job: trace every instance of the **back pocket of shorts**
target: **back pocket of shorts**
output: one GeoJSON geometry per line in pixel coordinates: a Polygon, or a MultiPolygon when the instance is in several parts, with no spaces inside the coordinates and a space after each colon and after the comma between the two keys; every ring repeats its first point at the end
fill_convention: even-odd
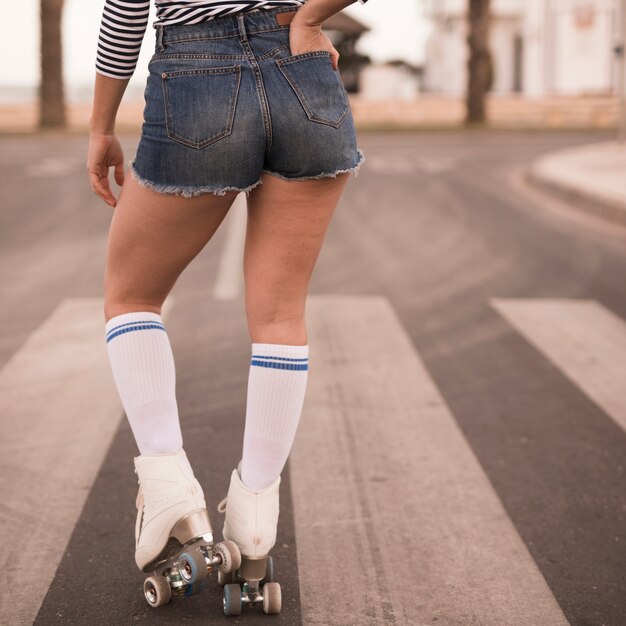
{"type": "Polygon", "coordinates": [[[291,86],[310,120],[338,128],[344,121],[349,111],[349,106],[346,92],[338,71],[333,69],[329,51],[321,51],[308,52],[276,59],[276,63],[281,72],[291,86]]]}
{"type": "Polygon", "coordinates": [[[241,74],[241,65],[235,65],[221,68],[205,68],[165,71],[161,73],[167,132],[169,138],[191,147],[200,149],[225,137],[231,133],[234,119],[241,74]]]}

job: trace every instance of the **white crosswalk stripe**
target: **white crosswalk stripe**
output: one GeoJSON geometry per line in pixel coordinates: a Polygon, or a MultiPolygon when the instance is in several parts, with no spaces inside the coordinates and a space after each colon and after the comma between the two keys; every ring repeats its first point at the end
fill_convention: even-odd
{"type": "Polygon", "coordinates": [[[302,421],[290,462],[303,619],[306,624],[431,624],[435,616],[442,623],[517,626],[521,624],[564,625],[568,622],[429,375],[387,299],[379,297],[310,296],[307,308],[312,367],[302,421]]]}
{"type": "Polygon", "coordinates": [[[595,402],[626,431],[626,322],[594,300],[550,299],[493,299],[492,304],[509,323],[552,362],[575,384],[595,402]]]}
{"type": "MultiPolygon", "coordinates": [[[[85,501],[123,414],[108,361],[105,341],[103,303],[99,298],[65,299],[0,371],[0,457],[3,461],[0,476],[0,537],[2,570],[6,573],[7,583],[0,586],[0,615],[4,624],[31,624],[49,587],[85,501]]],[[[164,320],[171,309],[174,300],[168,299],[163,308],[164,320]]]]}

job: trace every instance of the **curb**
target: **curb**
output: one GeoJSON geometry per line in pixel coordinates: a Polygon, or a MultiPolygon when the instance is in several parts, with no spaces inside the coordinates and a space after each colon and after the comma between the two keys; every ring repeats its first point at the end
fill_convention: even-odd
{"type": "Polygon", "coordinates": [[[527,169],[524,177],[527,182],[544,191],[551,193],[575,208],[604,219],[612,223],[622,226],[626,226],[626,202],[619,202],[584,189],[580,186],[571,184],[559,179],[551,174],[544,171],[544,161],[550,157],[538,160],[527,169]]]}

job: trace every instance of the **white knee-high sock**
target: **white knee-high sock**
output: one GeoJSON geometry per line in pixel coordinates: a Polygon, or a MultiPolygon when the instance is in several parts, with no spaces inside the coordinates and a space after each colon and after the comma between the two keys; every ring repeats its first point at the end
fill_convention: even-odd
{"type": "Polygon", "coordinates": [[[159,314],[152,312],[130,312],[110,318],[106,324],[106,344],[115,383],[141,455],[152,455],[176,452],[182,448],[182,439],[175,390],[175,366],[169,338],[159,314]]]}
{"type": "Polygon", "coordinates": [[[252,343],[252,349],[247,392],[247,403],[241,471],[241,480],[252,490],[259,491],[269,486],[281,474],[291,449],[303,406],[308,374],[308,345],[299,345],[252,343]]]}

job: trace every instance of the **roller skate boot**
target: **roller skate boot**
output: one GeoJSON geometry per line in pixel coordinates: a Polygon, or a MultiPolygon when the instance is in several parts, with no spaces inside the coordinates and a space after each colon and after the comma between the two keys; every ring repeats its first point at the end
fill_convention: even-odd
{"type": "Polygon", "coordinates": [[[269,553],[275,544],[279,511],[279,496],[280,476],[264,491],[251,491],[241,480],[239,472],[236,468],[232,473],[227,497],[218,505],[218,511],[225,514],[223,533],[224,539],[232,541],[237,545],[241,554],[241,565],[230,572],[218,572],[218,582],[224,586],[224,611],[226,615],[240,615],[243,605],[252,606],[260,604],[265,614],[279,614],[281,609],[281,589],[279,583],[274,581],[273,561],[269,553]]]}
{"type": "Polygon", "coordinates": [[[140,570],[151,575],[144,581],[144,595],[149,604],[156,608],[169,602],[173,594],[185,597],[196,594],[206,587],[208,574],[216,569],[226,574],[240,566],[240,553],[235,543],[229,540],[214,545],[213,533],[202,489],[194,474],[183,449],[176,453],[135,457],[135,471],[138,476],[139,488],[136,501],[137,515],[135,530],[135,561],[140,570]]]}

